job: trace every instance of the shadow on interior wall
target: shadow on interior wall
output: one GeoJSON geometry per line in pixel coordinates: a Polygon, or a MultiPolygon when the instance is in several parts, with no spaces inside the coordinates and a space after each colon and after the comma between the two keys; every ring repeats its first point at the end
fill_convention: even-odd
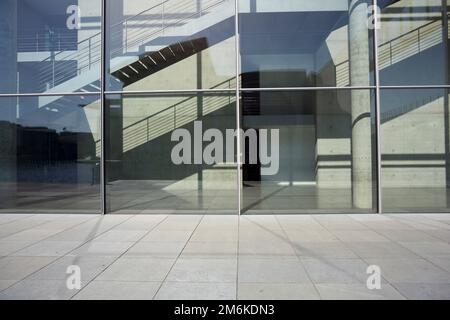
{"type": "MultiPolygon", "coordinates": [[[[436,102],[444,97],[444,91],[441,89],[407,89],[403,90],[382,90],[381,103],[381,119],[382,124],[386,123],[399,117],[405,116],[407,114],[420,108],[436,102]]],[[[444,115],[445,107],[449,108],[442,103],[442,110],[435,110],[443,113],[444,115]]]]}
{"type": "MultiPolygon", "coordinates": [[[[339,63],[336,63],[333,58],[329,48],[326,44],[316,51],[316,69],[314,75],[313,74],[314,85],[319,87],[324,86],[342,86],[338,81],[338,67],[339,63]]],[[[351,80],[344,77],[343,82],[351,80]]],[[[346,75],[346,73],[343,74],[346,75]]]]}
{"type": "MultiPolygon", "coordinates": [[[[171,131],[143,143],[123,153],[121,164],[121,174],[117,176],[116,180],[170,180],[179,181],[197,174],[201,174],[204,170],[214,170],[214,165],[174,165],[171,158],[172,149],[178,142],[171,141],[171,131]]],[[[216,128],[224,132],[227,129],[235,129],[235,114],[225,110],[234,110],[234,104],[222,106],[222,110],[218,110],[195,120],[179,128],[187,129],[191,134],[194,140],[193,133],[194,121],[202,121],[204,131],[210,128],[216,128]]]]}
{"type": "Polygon", "coordinates": [[[381,85],[388,86],[393,85],[393,86],[401,84],[406,85],[428,85],[432,84],[439,85],[446,83],[445,79],[446,73],[443,69],[444,53],[445,53],[442,42],[437,45],[431,47],[404,59],[396,62],[380,70],[380,77],[381,85]]]}

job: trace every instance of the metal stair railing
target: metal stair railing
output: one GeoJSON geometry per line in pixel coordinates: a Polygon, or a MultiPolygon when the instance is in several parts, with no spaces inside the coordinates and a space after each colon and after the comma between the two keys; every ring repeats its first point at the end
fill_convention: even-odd
{"type": "MultiPolygon", "coordinates": [[[[229,0],[161,0],[161,2],[137,14],[127,18],[109,27],[109,35],[111,42],[120,44],[110,49],[110,57],[123,56],[136,51],[138,46],[141,46],[163,35],[168,29],[185,24],[191,20],[209,13],[212,8],[229,0]],[[154,28],[150,26],[156,24],[154,28]],[[193,10],[188,13],[189,9],[193,10]]],[[[60,51],[41,61],[40,74],[41,90],[47,90],[55,86],[87,71],[91,70],[93,66],[100,64],[101,44],[101,33],[97,33],[92,36],[78,43],[76,52],[70,51],[60,51]],[[78,64],[76,68],[66,65],[57,63],[57,59],[69,61],[74,61],[78,64]]]]}
{"type": "MultiPolygon", "coordinates": [[[[22,31],[22,33],[17,36],[17,52],[41,52],[60,51],[65,49],[63,48],[76,47],[74,41],[77,37],[75,33],[66,31],[68,29],[52,29],[47,31],[43,30],[37,31],[33,29],[27,29],[22,31]]],[[[64,50],[70,50],[69,48],[64,50]]]]}
{"type": "Polygon", "coordinates": [[[183,25],[186,22],[196,17],[200,17],[208,13],[208,10],[227,0],[209,0],[193,1],[192,0],[182,2],[164,1],[161,5],[160,11],[155,14],[160,16],[151,19],[152,22],[154,22],[155,26],[148,26],[148,20],[134,19],[148,12],[148,10],[143,11],[143,12],[124,21],[123,25],[118,25],[124,33],[124,45],[113,50],[111,54],[122,54],[128,52],[128,49],[134,49],[138,46],[142,46],[151,39],[155,39],[154,35],[164,35],[165,30],[169,28],[183,25]]]}
{"type": "MultiPolygon", "coordinates": [[[[422,52],[432,47],[442,43],[442,20],[435,20],[428,23],[408,32],[390,40],[384,43],[379,46],[379,53],[378,57],[380,70],[384,69],[390,66],[422,52]]],[[[347,60],[340,63],[335,66],[336,82],[336,86],[341,87],[350,86],[350,61],[347,60]]],[[[449,35],[450,33],[450,24],[449,26],[449,35]]]]}
{"type": "MultiPolygon", "coordinates": [[[[134,123],[123,128],[123,153],[130,150],[154,139],[160,136],[168,133],[177,128],[181,127],[198,119],[197,110],[198,104],[197,95],[193,95],[134,123]]],[[[220,93],[222,94],[205,94],[205,97],[208,97],[208,102],[203,105],[201,114],[206,115],[218,110],[232,103],[234,95],[220,93]]],[[[231,89],[235,84],[235,78],[231,78],[220,83],[210,89],[231,89]]],[[[101,149],[101,140],[96,140],[96,155],[99,156],[101,149]]]]}

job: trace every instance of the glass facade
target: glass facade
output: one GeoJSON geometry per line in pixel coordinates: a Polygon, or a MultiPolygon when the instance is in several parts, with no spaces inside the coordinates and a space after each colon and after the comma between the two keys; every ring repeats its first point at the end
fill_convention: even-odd
{"type": "Polygon", "coordinates": [[[0,152],[1,176],[0,211],[17,212],[64,212],[71,213],[100,212],[100,155],[101,143],[100,136],[101,120],[99,95],[71,96],[34,96],[0,97],[0,131],[1,147],[0,152]]]}
{"type": "Polygon", "coordinates": [[[327,1],[266,1],[239,1],[241,70],[244,87],[260,88],[283,87],[333,87],[364,86],[373,85],[373,69],[374,57],[372,48],[373,40],[373,31],[367,27],[367,21],[369,1],[352,2],[347,0],[327,1]],[[350,64],[351,54],[358,50],[360,68],[364,67],[364,74],[359,77],[350,79],[350,64]]]}
{"type": "Polygon", "coordinates": [[[207,214],[433,212],[450,212],[449,55],[448,3],[444,0],[297,0],[39,0],[2,0],[0,4],[0,145],[0,212],[141,213],[202,213],[207,214]]]}
{"type": "Polygon", "coordinates": [[[130,0],[122,1],[120,6],[107,6],[110,17],[106,30],[107,42],[107,66],[109,78],[107,89],[113,91],[208,89],[218,89],[235,88],[236,61],[235,56],[235,10],[234,1],[218,0],[181,0],[177,1],[130,0]]]}
{"type": "Polygon", "coordinates": [[[242,211],[252,213],[291,213],[313,210],[317,212],[371,212],[376,210],[375,106],[375,91],[367,89],[355,90],[334,90],[244,92],[242,98],[242,125],[244,130],[253,128],[260,132],[264,129],[279,130],[278,152],[271,150],[271,154],[275,153],[279,154],[276,174],[267,175],[262,174],[263,163],[251,164],[248,158],[242,166],[243,178],[243,192],[242,211]],[[356,97],[364,97],[364,102],[359,109],[352,108],[352,100],[356,97]],[[358,134],[358,139],[353,138],[358,134]]]}
{"type": "Polygon", "coordinates": [[[449,94],[448,89],[382,89],[381,94],[381,132],[382,180],[383,206],[385,211],[398,212],[423,211],[441,212],[449,211],[449,185],[450,181],[449,134],[449,94]]]}
{"type": "MultiPolygon", "coordinates": [[[[186,156],[183,152],[192,154],[195,145],[200,139],[201,153],[207,144],[202,137],[207,130],[216,129],[225,138],[227,129],[236,129],[236,99],[232,93],[207,93],[201,92],[194,94],[159,94],[140,95],[112,94],[106,96],[106,108],[108,124],[106,139],[106,190],[108,210],[112,212],[145,213],[177,212],[182,213],[236,213],[238,208],[237,193],[237,165],[234,157],[228,160],[223,156],[221,160],[214,163],[194,162],[193,156],[183,163],[176,162],[177,150],[173,149],[180,136],[174,137],[173,132],[190,137],[188,149],[181,152],[181,156],[186,156]]],[[[225,144],[223,149],[216,153],[227,154],[225,144]]]]}
{"type": "Polygon", "coordinates": [[[0,65],[2,77],[0,84],[0,93],[31,93],[90,92],[100,92],[100,87],[102,38],[101,33],[101,6],[102,0],[80,0],[76,1],[62,0],[53,0],[35,1],[19,0],[13,1],[7,0],[0,3],[1,30],[0,43],[2,52],[0,59],[0,65]]]}
{"type": "Polygon", "coordinates": [[[378,65],[381,85],[387,86],[412,85],[450,85],[448,78],[448,40],[449,36],[448,29],[448,12],[447,1],[437,0],[411,0],[403,1],[394,1],[381,9],[381,27],[379,31],[378,42],[379,61],[378,65]],[[414,68],[409,67],[414,62],[414,68]]]}

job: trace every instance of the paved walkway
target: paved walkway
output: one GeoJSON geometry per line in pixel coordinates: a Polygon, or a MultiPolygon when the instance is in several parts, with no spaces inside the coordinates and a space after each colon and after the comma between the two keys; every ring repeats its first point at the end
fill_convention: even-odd
{"type": "Polygon", "coordinates": [[[0,219],[0,299],[182,299],[438,299],[450,299],[450,214],[413,215],[409,214],[387,215],[314,215],[218,216],[186,215],[25,215],[1,214],[0,219]],[[369,290],[366,285],[368,265],[380,266],[382,278],[380,290],[369,290]],[[82,290],[69,290],[66,284],[68,276],[67,268],[72,265],[80,266],[82,290]]]}

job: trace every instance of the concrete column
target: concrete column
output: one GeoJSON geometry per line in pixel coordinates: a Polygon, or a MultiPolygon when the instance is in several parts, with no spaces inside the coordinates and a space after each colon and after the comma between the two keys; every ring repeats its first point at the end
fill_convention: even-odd
{"type": "MultiPolygon", "coordinates": [[[[352,193],[353,205],[355,208],[366,209],[372,208],[372,155],[371,132],[371,100],[369,90],[353,90],[351,94],[351,108],[352,130],[351,140],[352,162],[352,193]]],[[[350,76],[350,81],[352,86],[366,86],[370,85],[370,55],[368,25],[368,9],[372,1],[366,0],[349,0],[349,24],[348,28],[349,42],[350,76]]]]}

